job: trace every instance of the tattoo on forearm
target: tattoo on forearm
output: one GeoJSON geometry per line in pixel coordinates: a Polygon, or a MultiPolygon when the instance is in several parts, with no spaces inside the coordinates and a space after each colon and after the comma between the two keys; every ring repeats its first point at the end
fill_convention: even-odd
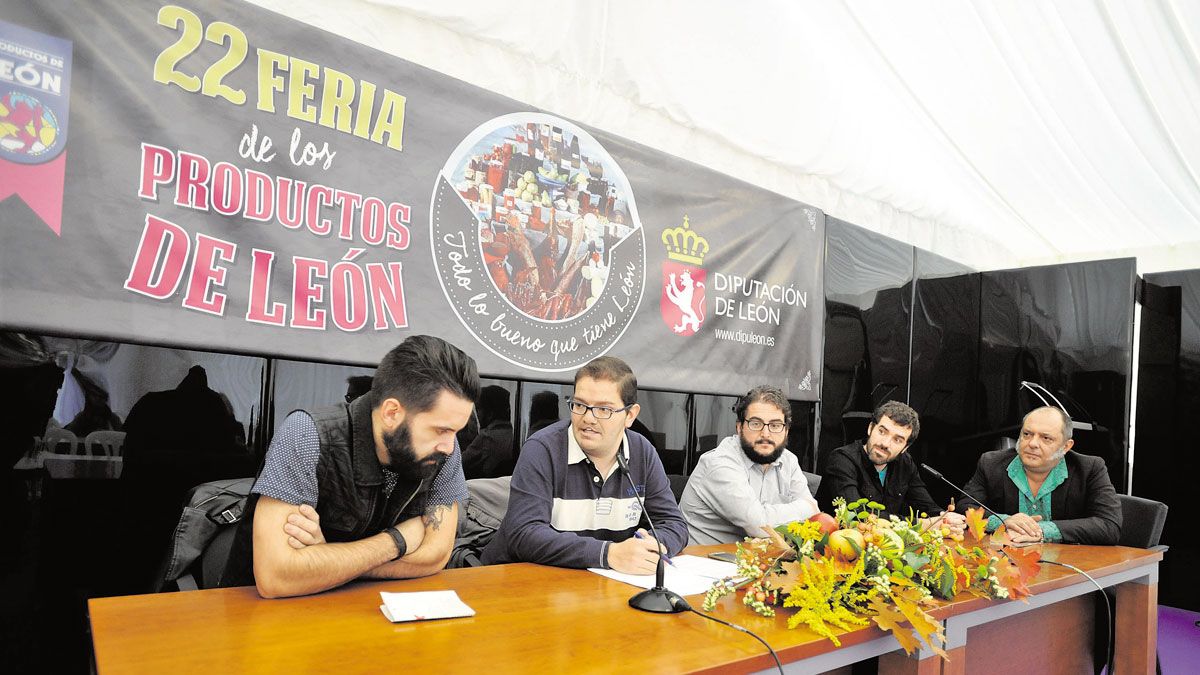
{"type": "Polygon", "coordinates": [[[449,510],[447,506],[442,504],[437,504],[428,508],[422,519],[425,526],[431,528],[435,531],[439,530],[446,511],[449,510]]]}

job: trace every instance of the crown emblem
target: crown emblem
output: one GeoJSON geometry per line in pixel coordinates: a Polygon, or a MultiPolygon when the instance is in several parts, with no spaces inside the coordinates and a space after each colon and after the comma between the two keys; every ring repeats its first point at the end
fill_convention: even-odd
{"type": "Polygon", "coordinates": [[[661,239],[667,250],[668,258],[679,262],[702,265],[704,256],[709,252],[709,246],[707,240],[690,229],[688,217],[685,215],[682,226],[664,230],[661,239]]]}

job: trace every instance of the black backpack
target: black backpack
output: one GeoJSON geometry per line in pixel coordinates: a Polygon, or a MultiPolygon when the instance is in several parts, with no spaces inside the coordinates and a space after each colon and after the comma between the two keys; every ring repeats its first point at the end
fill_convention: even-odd
{"type": "Polygon", "coordinates": [[[173,532],[171,542],[154,590],[158,592],[168,590],[171,583],[180,591],[217,587],[221,579],[238,524],[242,519],[247,499],[255,478],[242,478],[214,481],[195,486],[188,495],[179,520],[173,532]]]}

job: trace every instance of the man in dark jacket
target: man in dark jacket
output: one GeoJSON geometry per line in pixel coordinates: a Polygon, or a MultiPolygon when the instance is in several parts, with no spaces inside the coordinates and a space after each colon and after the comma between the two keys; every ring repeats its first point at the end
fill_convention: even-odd
{"type": "MultiPolygon", "coordinates": [[[[1042,541],[1102,545],[1116,545],[1120,535],[1121,519],[1120,504],[1102,459],[1072,452],[1072,423],[1066,413],[1055,407],[1041,407],[1030,412],[1024,418],[1017,449],[988,452],[981,456],[975,473],[965,491],[999,512],[1012,540],[1017,543],[1042,541]]],[[[992,515],[987,526],[989,531],[996,529],[1001,520],[992,515]]],[[[963,506],[974,505],[968,499],[963,506]]]]}
{"type": "Polygon", "coordinates": [[[511,475],[513,467],[513,427],[511,417],[510,392],[503,387],[492,385],[483,388],[476,409],[479,420],[479,429],[477,434],[463,450],[463,470],[467,480],[498,477],[511,475]]]}
{"type": "Polygon", "coordinates": [[[833,498],[842,497],[849,503],[864,498],[883,504],[885,514],[908,518],[911,512],[919,517],[923,513],[934,519],[925,523],[948,527],[952,532],[962,532],[965,527],[965,519],[959,512],[945,512],[932,498],[920,477],[918,468],[907,451],[918,436],[920,426],[918,414],[909,405],[889,400],[876,409],[868,426],[868,439],[835,449],[830,455],[824,468],[817,498],[823,510],[833,512],[833,498]]]}

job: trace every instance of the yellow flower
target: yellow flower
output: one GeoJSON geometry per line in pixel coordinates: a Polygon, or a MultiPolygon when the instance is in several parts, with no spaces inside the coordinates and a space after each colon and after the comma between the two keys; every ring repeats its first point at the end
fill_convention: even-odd
{"type": "Polygon", "coordinates": [[[819,540],[822,536],[819,524],[811,521],[795,521],[788,523],[787,528],[788,533],[793,536],[805,541],[814,541],[819,540]]]}

